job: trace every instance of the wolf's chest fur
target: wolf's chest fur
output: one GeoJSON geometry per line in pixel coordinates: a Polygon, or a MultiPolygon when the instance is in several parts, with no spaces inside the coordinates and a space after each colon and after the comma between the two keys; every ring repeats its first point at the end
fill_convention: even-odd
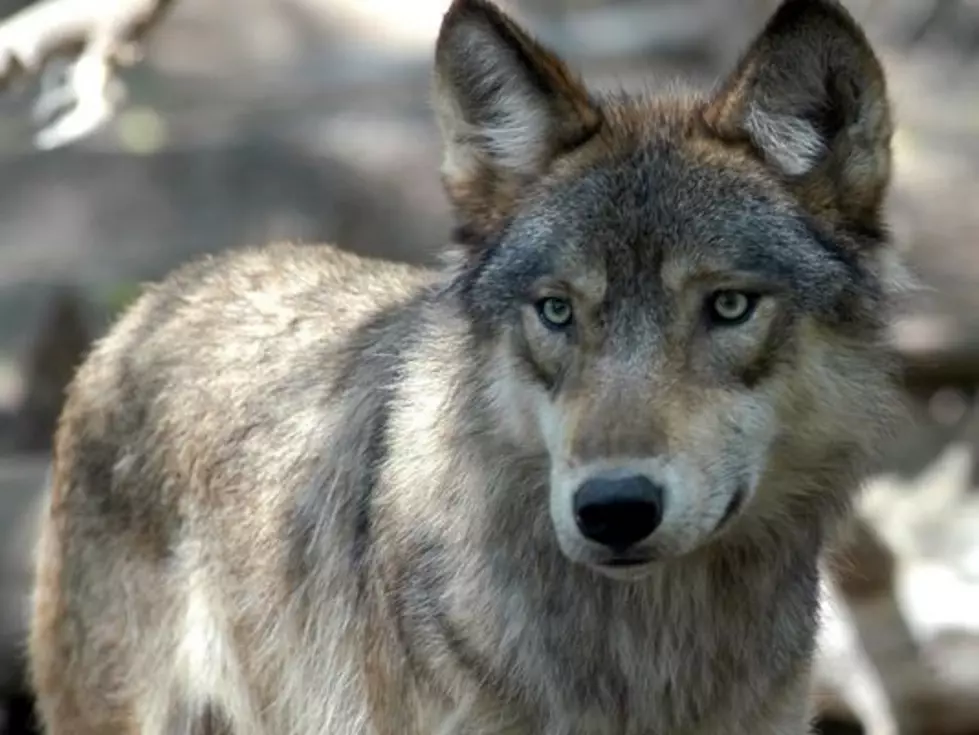
{"type": "Polygon", "coordinates": [[[529,549],[500,549],[500,554],[468,554],[463,558],[441,549],[416,558],[416,574],[401,577],[396,604],[415,673],[460,703],[479,702],[480,717],[468,712],[466,722],[485,722],[487,734],[510,722],[515,732],[554,735],[647,735],[651,733],[698,732],[725,722],[732,733],[802,670],[812,648],[818,605],[815,551],[799,545],[772,558],[732,548],[731,554],[671,563],[647,580],[624,586],[571,566],[555,551],[537,555],[536,564],[518,568],[507,560],[528,558],[529,549]]]}

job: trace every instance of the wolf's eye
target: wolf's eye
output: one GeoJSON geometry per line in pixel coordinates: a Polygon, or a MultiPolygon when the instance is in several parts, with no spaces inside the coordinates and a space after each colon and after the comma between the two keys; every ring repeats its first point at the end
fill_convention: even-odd
{"type": "Polygon", "coordinates": [[[711,322],[719,326],[733,326],[746,322],[752,315],[759,300],[759,295],[732,290],[720,290],[712,294],[708,303],[708,311],[711,322]]]}
{"type": "Polygon", "coordinates": [[[572,322],[573,312],[571,304],[567,299],[552,297],[541,299],[536,305],[538,314],[542,322],[550,329],[559,330],[567,327],[572,322]]]}

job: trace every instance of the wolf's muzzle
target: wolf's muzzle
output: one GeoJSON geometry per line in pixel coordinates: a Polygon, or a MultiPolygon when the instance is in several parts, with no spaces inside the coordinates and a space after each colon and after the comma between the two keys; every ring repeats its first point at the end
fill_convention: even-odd
{"type": "Polygon", "coordinates": [[[662,488],[643,475],[631,474],[622,476],[608,475],[597,476],[585,481],[578,489],[574,498],[575,519],[579,529],[586,538],[609,548],[616,552],[622,552],[651,535],[662,522],[664,501],[664,493],[662,488]]]}

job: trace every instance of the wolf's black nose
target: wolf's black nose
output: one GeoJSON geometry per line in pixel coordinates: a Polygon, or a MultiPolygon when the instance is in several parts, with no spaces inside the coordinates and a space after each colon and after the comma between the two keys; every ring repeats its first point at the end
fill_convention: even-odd
{"type": "Polygon", "coordinates": [[[587,480],[577,490],[574,500],[574,508],[577,525],[585,537],[617,551],[623,551],[647,537],[661,524],[663,512],[663,489],[643,475],[630,475],[622,477],[598,477],[587,480]]]}

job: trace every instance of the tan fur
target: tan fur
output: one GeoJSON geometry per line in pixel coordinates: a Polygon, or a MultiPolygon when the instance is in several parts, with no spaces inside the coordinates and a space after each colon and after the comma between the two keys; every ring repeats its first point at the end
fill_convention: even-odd
{"type": "Polygon", "coordinates": [[[455,0],[445,18],[435,53],[435,106],[445,138],[443,177],[458,218],[455,257],[438,272],[358,257],[329,246],[271,245],[190,263],[149,289],[95,347],[73,381],[57,433],[54,475],[41,538],[30,645],[33,678],[48,735],[212,733],[243,735],[799,735],[808,731],[808,685],[819,610],[819,562],[896,412],[892,357],[882,343],[893,290],[888,244],[875,202],[887,184],[889,127],[879,70],[863,37],[832,0],[787,0],[731,77],[713,93],[663,100],[591,93],[556,57],[485,0],[455,0]],[[824,85],[828,48],[846,50],[837,72],[852,83],[844,92],[824,85]],[[771,72],[790,46],[800,50],[801,79],[771,72]],[[730,295],[745,297],[744,319],[717,311],[730,295]]]}

